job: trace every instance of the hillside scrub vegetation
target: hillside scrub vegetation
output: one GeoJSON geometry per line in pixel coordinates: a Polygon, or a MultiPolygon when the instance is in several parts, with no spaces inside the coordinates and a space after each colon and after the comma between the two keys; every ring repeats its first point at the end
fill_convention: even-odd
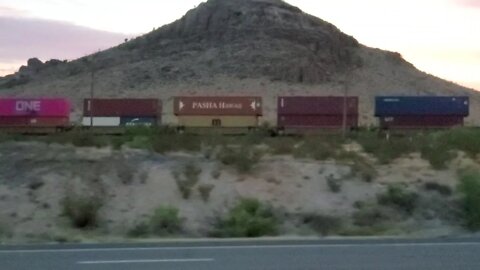
{"type": "Polygon", "coordinates": [[[243,199],[238,202],[238,204],[231,209],[225,217],[220,217],[218,221],[216,222],[214,231],[212,232],[212,236],[219,237],[249,237],[272,236],[277,235],[279,230],[280,222],[277,217],[276,217],[272,207],[255,199],[243,199]]]}
{"type": "Polygon", "coordinates": [[[460,178],[459,190],[462,196],[462,206],[464,211],[465,225],[470,229],[474,231],[480,230],[480,172],[476,171],[462,172],[460,178]]]}

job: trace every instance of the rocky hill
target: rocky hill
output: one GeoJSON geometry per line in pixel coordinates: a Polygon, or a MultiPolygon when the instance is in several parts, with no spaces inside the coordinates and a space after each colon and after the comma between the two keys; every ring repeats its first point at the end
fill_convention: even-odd
{"type": "Polygon", "coordinates": [[[95,97],[158,97],[164,100],[166,110],[165,121],[172,122],[170,101],[173,95],[212,95],[216,94],[235,95],[261,94],[264,98],[266,114],[264,120],[274,122],[276,95],[342,95],[346,89],[349,94],[361,96],[361,122],[364,126],[375,122],[372,116],[373,96],[381,94],[412,95],[468,95],[472,97],[472,116],[467,122],[477,124],[480,114],[480,96],[477,92],[437,78],[420,71],[402,58],[400,54],[366,47],[350,36],[343,33],[333,25],[310,15],[280,0],[210,0],[190,11],[177,21],[115,47],[68,63],[55,60],[44,64],[35,60],[30,60],[28,65],[15,74],[0,79],[0,87],[4,95],[33,96],[67,96],[79,104],[81,99],[89,96],[92,69],[94,71],[95,97]]]}

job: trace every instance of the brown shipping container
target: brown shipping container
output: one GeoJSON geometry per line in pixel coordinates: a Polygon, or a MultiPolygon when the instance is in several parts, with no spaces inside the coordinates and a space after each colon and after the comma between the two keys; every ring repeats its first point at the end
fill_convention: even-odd
{"type": "Polygon", "coordinates": [[[85,99],[83,106],[83,116],[110,117],[155,117],[160,118],[162,110],[161,101],[157,99],[85,99]]]}
{"type": "Polygon", "coordinates": [[[216,96],[210,97],[175,97],[174,102],[174,115],[214,115],[247,116],[258,116],[262,115],[262,101],[261,97],[230,97],[226,96],[222,97],[216,96]]]}
{"type": "MultiPolygon", "coordinates": [[[[345,100],[343,96],[328,97],[312,96],[293,96],[289,97],[278,97],[278,115],[337,115],[345,113],[343,109],[345,100]]],[[[350,96],[346,97],[347,109],[347,114],[358,115],[358,104],[359,100],[358,97],[350,96]]]]}
{"type": "Polygon", "coordinates": [[[459,127],[463,126],[464,122],[463,116],[396,116],[392,117],[380,117],[380,126],[382,129],[386,129],[390,128],[395,129],[415,129],[436,128],[440,128],[459,127]]]}
{"type": "Polygon", "coordinates": [[[63,127],[69,125],[69,118],[65,117],[0,117],[0,127],[63,127]]]}
{"type": "Polygon", "coordinates": [[[254,127],[258,126],[258,118],[255,116],[178,116],[178,122],[179,126],[187,127],[208,128],[214,127],[217,128],[243,128],[254,127]]]}
{"type": "MultiPolygon", "coordinates": [[[[343,125],[343,115],[282,115],[278,117],[278,127],[281,128],[341,128],[343,125]]],[[[347,115],[346,122],[348,128],[354,128],[358,127],[358,115],[347,115]]]]}

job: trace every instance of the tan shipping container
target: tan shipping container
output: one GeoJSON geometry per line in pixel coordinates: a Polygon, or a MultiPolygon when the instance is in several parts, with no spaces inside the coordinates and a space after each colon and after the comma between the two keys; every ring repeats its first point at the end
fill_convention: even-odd
{"type": "Polygon", "coordinates": [[[174,115],[185,116],[189,115],[192,116],[209,115],[234,116],[258,116],[262,115],[262,97],[251,97],[243,96],[245,97],[233,96],[192,96],[188,97],[174,97],[174,115]]]}
{"type": "Polygon", "coordinates": [[[258,127],[258,117],[254,116],[178,116],[178,125],[183,127],[208,128],[214,127],[215,128],[239,128],[258,127]]]}

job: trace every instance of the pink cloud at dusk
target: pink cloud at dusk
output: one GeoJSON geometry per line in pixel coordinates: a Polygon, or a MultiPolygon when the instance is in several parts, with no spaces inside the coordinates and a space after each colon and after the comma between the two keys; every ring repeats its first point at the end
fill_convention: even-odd
{"type": "Polygon", "coordinates": [[[455,0],[458,5],[459,3],[459,5],[471,8],[479,8],[480,10],[480,0],[455,0]]]}
{"type": "Polygon", "coordinates": [[[0,68],[0,75],[10,73],[13,66],[18,67],[19,62],[25,63],[28,58],[36,57],[44,61],[54,58],[57,59],[73,59],[120,44],[127,36],[123,34],[114,33],[92,29],[63,22],[47,20],[18,17],[0,17],[0,63],[4,64],[0,68]]]}

